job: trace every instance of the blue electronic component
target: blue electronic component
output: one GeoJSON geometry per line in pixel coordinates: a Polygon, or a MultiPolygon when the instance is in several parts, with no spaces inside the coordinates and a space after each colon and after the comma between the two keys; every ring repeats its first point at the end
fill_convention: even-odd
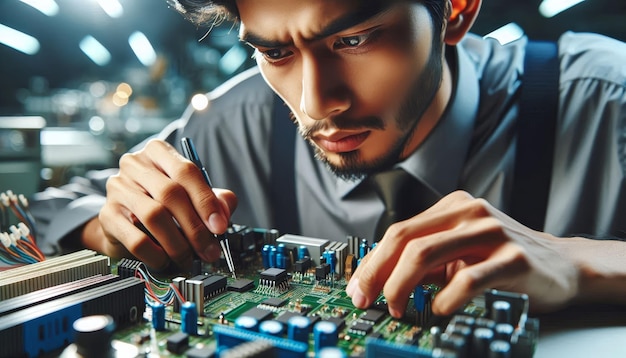
{"type": "Polygon", "coordinates": [[[369,251],[369,247],[366,239],[363,239],[359,246],[359,259],[362,259],[369,251]]]}
{"type": "Polygon", "coordinates": [[[156,303],[151,304],[152,314],[151,319],[152,327],[157,331],[161,331],[165,330],[165,306],[161,303],[156,303]]]}
{"type": "Polygon", "coordinates": [[[345,358],[346,356],[345,352],[339,348],[337,347],[326,347],[316,352],[315,358],[345,358]]]}
{"type": "Polygon", "coordinates": [[[277,252],[277,248],[276,247],[272,245],[270,248],[269,262],[270,268],[277,268],[276,261],[277,252]]]}
{"type": "Polygon", "coordinates": [[[310,257],[309,251],[305,245],[300,245],[298,248],[298,260],[302,260],[306,257],[310,257]]]}
{"type": "Polygon", "coordinates": [[[380,339],[368,338],[366,341],[365,358],[372,358],[384,357],[389,358],[404,358],[408,357],[423,358],[431,358],[433,353],[429,350],[426,350],[413,345],[403,344],[397,344],[380,339]]]}
{"type": "Polygon", "coordinates": [[[288,338],[290,340],[308,343],[309,339],[310,327],[311,323],[310,319],[304,316],[294,316],[289,318],[287,322],[288,338]]]}
{"type": "Polygon", "coordinates": [[[279,268],[285,269],[287,268],[286,261],[287,261],[286,254],[286,249],[284,244],[282,243],[281,243],[277,245],[276,262],[276,267],[279,268]]]}
{"type": "Polygon", "coordinates": [[[270,255],[271,245],[266,244],[266,245],[263,246],[262,251],[262,263],[264,268],[266,269],[270,268],[270,255]]]}
{"type": "Polygon", "coordinates": [[[421,285],[417,285],[414,291],[414,305],[415,309],[419,312],[424,312],[428,298],[430,294],[430,292],[421,285]]]}
{"type": "Polygon", "coordinates": [[[241,330],[226,326],[216,324],[213,328],[213,332],[219,352],[232,348],[242,343],[262,339],[270,342],[276,348],[276,354],[278,358],[307,358],[308,345],[304,343],[255,332],[241,330]]]}
{"type": "Polygon", "coordinates": [[[268,320],[261,322],[259,325],[259,333],[265,334],[278,337],[282,336],[283,332],[283,324],[278,321],[274,320],[268,320]]]}
{"type": "Polygon", "coordinates": [[[314,325],[313,329],[314,339],[315,351],[318,351],[325,347],[333,347],[337,345],[338,341],[338,329],[336,324],[329,321],[320,321],[314,325]]]}
{"type": "Polygon", "coordinates": [[[249,316],[239,316],[235,321],[235,328],[251,331],[255,331],[255,332],[259,330],[259,322],[256,318],[249,316]]]}
{"type": "Polygon", "coordinates": [[[335,273],[336,271],[336,267],[337,259],[335,253],[335,251],[329,250],[328,251],[324,251],[324,252],[323,256],[326,262],[330,267],[330,273],[335,273]]]}
{"type": "Polygon", "coordinates": [[[197,325],[198,315],[195,303],[191,302],[185,302],[181,308],[181,331],[190,335],[197,335],[197,325]]]}

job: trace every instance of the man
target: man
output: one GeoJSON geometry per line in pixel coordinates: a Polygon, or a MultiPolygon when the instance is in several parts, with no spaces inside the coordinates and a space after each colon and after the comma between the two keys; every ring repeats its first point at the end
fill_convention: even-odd
{"type": "MultiPolygon", "coordinates": [[[[108,178],[106,203],[87,195],[71,203],[59,216],[80,212],[86,223],[65,224],[66,231],[75,230],[60,243],[69,245],[74,236],[82,245],[115,257],[133,255],[158,269],[172,261],[184,265],[196,251],[204,260],[215,260],[220,251],[209,233],[224,233],[232,213],[234,222],[258,227],[274,226],[268,183],[272,180],[269,150],[272,130],[273,89],[288,106],[302,136],[295,144],[296,199],[302,234],[336,240],[351,234],[377,240],[373,231],[384,207],[371,184],[373,175],[391,168],[402,168],[441,200],[425,211],[390,226],[373,251],[361,263],[346,289],[356,307],[367,308],[383,290],[392,316],[401,317],[413,287],[427,281],[444,286],[433,303],[433,312],[447,315],[475,295],[490,287],[528,293],[533,311],[549,311],[577,302],[619,302],[626,293],[626,244],[616,240],[590,240],[575,235],[617,235],[626,233],[626,148],[625,45],[596,35],[566,34],[559,41],[561,68],[559,111],[551,188],[544,232],[532,230],[504,213],[510,210],[519,94],[525,39],[505,47],[467,34],[480,9],[480,0],[367,1],[295,0],[177,1],[174,6],[192,21],[219,21],[219,16],[230,16],[238,22],[240,38],[254,48],[258,67],[211,94],[212,104],[207,113],[192,113],[162,132],[161,138],[120,159],[120,172],[108,178]],[[193,138],[217,189],[207,187],[198,168],[179,154],[178,141],[185,136],[193,138]]],[[[59,217],[52,219],[46,239],[54,241],[63,236],[59,217]]]]}

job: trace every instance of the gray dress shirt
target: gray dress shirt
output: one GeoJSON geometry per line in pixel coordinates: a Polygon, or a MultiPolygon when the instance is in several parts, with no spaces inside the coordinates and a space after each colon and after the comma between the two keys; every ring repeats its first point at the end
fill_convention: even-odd
{"type": "MultiPolygon", "coordinates": [[[[626,234],[626,44],[599,35],[566,33],[559,39],[560,93],[552,182],[548,203],[545,231],[560,236],[582,234],[594,236],[626,234]]],[[[409,158],[398,164],[441,196],[457,189],[463,189],[504,211],[509,211],[515,153],[515,126],[526,38],[501,46],[495,41],[469,35],[458,46],[448,49],[447,56],[453,69],[454,85],[453,96],[443,117],[426,140],[409,158]]],[[[233,217],[233,222],[254,227],[272,228],[273,224],[269,187],[271,169],[269,151],[273,94],[255,68],[234,78],[209,94],[212,103],[206,111],[194,111],[190,109],[158,135],[179,148],[180,137],[192,137],[215,186],[232,189],[239,197],[239,206],[233,217]]],[[[296,186],[298,209],[303,235],[340,241],[348,235],[371,238],[384,206],[373,191],[359,190],[360,182],[340,180],[310,155],[307,143],[298,137],[296,141],[296,186]]],[[[65,187],[47,190],[37,195],[30,203],[44,234],[42,246],[49,251],[64,245],[62,238],[96,214],[104,201],[102,194],[108,173],[99,172],[75,180],[65,187]]]]}

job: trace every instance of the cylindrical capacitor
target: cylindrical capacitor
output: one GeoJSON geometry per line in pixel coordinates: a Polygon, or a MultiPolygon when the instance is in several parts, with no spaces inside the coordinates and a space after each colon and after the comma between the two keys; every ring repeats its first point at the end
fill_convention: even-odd
{"type": "Polygon", "coordinates": [[[471,355],[475,357],[486,357],[489,353],[489,348],[491,343],[494,339],[494,333],[491,329],[479,327],[479,328],[474,329],[473,334],[471,351],[472,353],[471,355]]]}
{"type": "Polygon", "coordinates": [[[181,307],[181,331],[190,335],[197,335],[197,327],[198,313],[196,307],[196,303],[187,301],[181,307]]]}
{"type": "Polygon", "coordinates": [[[309,343],[310,323],[310,319],[304,316],[293,316],[288,319],[287,323],[288,337],[289,340],[297,341],[305,343],[309,343]]]}
{"type": "Polygon", "coordinates": [[[277,268],[277,262],[276,258],[278,251],[277,253],[277,248],[274,246],[270,246],[270,251],[269,260],[270,268],[277,268]]]}
{"type": "Polygon", "coordinates": [[[499,300],[492,303],[491,312],[491,319],[498,323],[505,323],[512,324],[512,319],[511,306],[510,302],[499,300]]]}
{"type": "Polygon", "coordinates": [[[442,332],[440,327],[435,325],[430,328],[430,335],[431,343],[433,347],[440,347],[440,339],[442,332]]]}
{"type": "Polygon", "coordinates": [[[284,269],[287,267],[283,263],[287,261],[285,259],[284,248],[284,244],[281,248],[280,243],[279,245],[276,249],[275,262],[275,266],[273,267],[284,269]]]}
{"type": "Polygon", "coordinates": [[[259,333],[267,334],[268,335],[280,337],[283,333],[283,324],[280,322],[276,320],[268,320],[261,322],[259,325],[259,333]]]}
{"type": "Polygon", "coordinates": [[[165,306],[161,303],[157,302],[152,304],[151,303],[152,314],[151,319],[152,317],[152,327],[157,331],[161,331],[165,330],[165,306]]]}
{"type": "Polygon", "coordinates": [[[94,315],[80,318],[73,322],[73,326],[76,349],[76,353],[83,357],[109,357],[114,355],[113,348],[111,344],[112,340],[112,336],[115,329],[115,324],[113,318],[108,315],[94,315]]]}
{"type": "Polygon", "coordinates": [[[346,356],[345,352],[339,348],[337,347],[325,347],[318,351],[317,350],[315,357],[318,358],[345,358],[346,356]]]}
{"type": "Polygon", "coordinates": [[[301,260],[305,258],[306,257],[310,257],[307,246],[301,245],[298,247],[298,260],[301,260]]]}
{"type": "Polygon", "coordinates": [[[236,319],[234,323],[236,329],[237,328],[242,329],[250,331],[255,331],[255,332],[259,330],[259,323],[257,319],[253,317],[249,316],[241,316],[236,319]]]}
{"type": "Polygon", "coordinates": [[[494,331],[495,335],[493,339],[506,341],[510,342],[514,331],[514,327],[510,324],[504,323],[500,323],[495,326],[494,331]]]}
{"type": "Polygon", "coordinates": [[[488,357],[491,358],[511,358],[511,347],[510,343],[500,340],[494,340],[490,345],[490,349],[488,357]]]}
{"type": "Polygon", "coordinates": [[[270,252],[271,246],[267,244],[263,246],[262,251],[262,259],[263,267],[266,269],[270,268],[270,252]]]}
{"type": "Polygon", "coordinates": [[[326,262],[330,265],[330,273],[335,273],[336,271],[336,264],[337,260],[336,258],[335,251],[331,250],[327,251],[326,250],[324,254],[326,258],[326,262]]]}
{"type": "Polygon", "coordinates": [[[362,259],[368,253],[369,249],[369,247],[366,239],[363,239],[360,245],[359,246],[359,259],[362,259]]]}
{"type": "Polygon", "coordinates": [[[338,330],[337,325],[329,321],[320,321],[314,325],[313,331],[314,335],[314,347],[316,352],[320,351],[323,347],[335,347],[338,342],[338,330]]]}

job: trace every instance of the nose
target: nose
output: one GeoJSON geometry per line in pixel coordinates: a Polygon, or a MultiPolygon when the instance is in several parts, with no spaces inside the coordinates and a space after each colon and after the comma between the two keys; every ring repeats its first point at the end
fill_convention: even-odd
{"type": "Polygon", "coordinates": [[[321,120],[341,113],[347,110],[350,106],[350,101],[349,92],[340,70],[339,66],[333,58],[316,55],[303,56],[302,73],[302,90],[300,108],[302,112],[312,119],[321,120]]]}

